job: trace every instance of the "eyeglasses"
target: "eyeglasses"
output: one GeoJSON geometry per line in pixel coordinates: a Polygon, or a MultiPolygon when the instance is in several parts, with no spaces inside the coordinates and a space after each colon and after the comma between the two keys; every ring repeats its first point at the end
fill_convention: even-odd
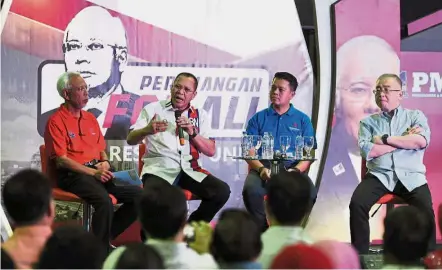
{"type": "Polygon", "coordinates": [[[80,92],[86,91],[86,93],[89,89],[88,86],[85,86],[75,87],[73,85],[71,89],[77,91],[82,91],[80,92]]]}
{"type": "Polygon", "coordinates": [[[184,90],[185,94],[190,94],[195,92],[195,91],[185,87],[181,85],[175,84],[177,85],[174,85],[172,89],[176,92],[183,90],[184,90]]]}
{"type": "Polygon", "coordinates": [[[379,95],[381,92],[385,94],[389,94],[393,92],[402,92],[402,90],[396,89],[389,89],[383,88],[385,89],[377,89],[373,90],[373,92],[375,95],[379,95]]]}

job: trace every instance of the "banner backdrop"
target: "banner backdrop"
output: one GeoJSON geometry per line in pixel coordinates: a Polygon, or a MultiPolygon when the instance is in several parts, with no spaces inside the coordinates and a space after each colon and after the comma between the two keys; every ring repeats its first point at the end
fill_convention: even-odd
{"type": "MultiPolygon", "coordinates": [[[[334,120],[324,169],[318,193],[318,197],[310,217],[307,229],[311,235],[318,239],[333,239],[350,242],[349,219],[349,204],[351,196],[361,178],[361,159],[357,143],[359,121],[378,110],[372,93],[377,77],[384,73],[390,73],[399,74],[400,28],[400,15],[399,0],[341,0],[334,5],[335,33],[336,63],[335,70],[336,74],[334,120]]],[[[384,216],[379,211],[375,218],[370,219],[372,239],[381,239],[382,233],[381,222],[384,216]]]]}
{"type": "Polygon", "coordinates": [[[313,98],[313,79],[312,68],[293,0],[280,0],[276,6],[272,0],[239,0],[235,1],[207,0],[182,1],[178,0],[136,1],[110,0],[103,1],[65,0],[36,1],[14,0],[2,33],[1,59],[2,69],[1,77],[2,143],[1,151],[2,181],[22,167],[40,167],[38,148],[43,142],[42,136],[47,119],[62,102],[56,90],[56,78],[66,70],[80,72],[90,87],[90,99],[86,109],[94,112],[107,141],[110,160],[119,169],[135,168],[138,158],[137,147],[126,146],[125,139],[130,125],[136,120],[141,109],[150,102],[167,98],[175,75],[182,71],[193,72],[199,79],[198,93],[193,105],[205,109],[212,118],[212,133],[217,134],[217,151],[215,157],[203,159],[203,167],[231,185],[232,193],[226,207],[242,206],[241,192],[247,168],[243,162],[233,161],[228,155],[239,155],[239,139],[247,121],[255,112],[268,106],[268,91],[271,78],[276,71],[289,71],[297,77],[300,85],[293,101],[295,106],[310,116],[313,98]]]}
{"type": "MultiPolygon", "coordinates": [[[[439,161],[442,150],[442,128],[440,122],[442,118],[442,112],[441,108],[442,100],[442,52],[401,52],[401,78],[404,83],[403,89],[407,91],[403,100],[403,105],[408,108],[421,110],[427,118],[431,131],[431,137],[429,146],[426,151],[424,158],[424,163],[427,171],[426,175],[432,196],[434,209],[437,209],[438,205],[442,203],[442,181],[442,168],[439,161]]],[[[437,239],[441,238],[440,231],[437,229],[437,239]]],[[[438,211],[435,211],[436,217],[438,221],[438,211]]]]}

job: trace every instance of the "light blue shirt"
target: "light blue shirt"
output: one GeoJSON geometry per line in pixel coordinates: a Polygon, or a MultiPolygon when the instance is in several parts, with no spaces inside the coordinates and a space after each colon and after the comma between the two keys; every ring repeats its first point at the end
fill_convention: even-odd
{"type": "Polygon", "coordinates": [[[377,177],[389,191],[392,191],[399,180],[409,192],[427,183],[425,174],[426,168],[423,161],[425,150],[428,145],[430,141],[430,129],[425,115],[420,110],[411,110],[405,109],[400,106],[394,112],[392,117],[388,114],[383,112],[369,116],[361,121],[360,125],[358,142],[362,157],[367,161],[368,172],[377,177]],[[385,154],[376,158],[368,158],[368,155],[374,145],[372,141],[373,136],[381,136],[385,134],[392,136],[401,136],[408,128],[418,126],[423,130],[420,134],[426,139],[427,145],[425,148],[412,150],[402,149],[397,149],[390,153],[385,154]]]}

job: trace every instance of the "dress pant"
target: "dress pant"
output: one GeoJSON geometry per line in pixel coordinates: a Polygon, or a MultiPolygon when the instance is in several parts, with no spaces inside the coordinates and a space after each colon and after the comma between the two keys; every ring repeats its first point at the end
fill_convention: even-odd
{"type": "Polygon", "coordinates": [[[116,186],[111,180],[105,183],[100,182],[92,176],[71,172],[59,172],[58,186],[62,189],[76,195],[86,202],[92,205],[95,210],[92,217],[92,232],[108,247],[110,241],[118,236],[136,220],[137,216],[135,205],[136,198],[142,193],[142,188],[138,186],[116,186]],[[118,203],[123,203],[115,213],[112,201],[109,196],[110,193],[117,199],[118,203]]]}
{"type": "MultiPolygon", "coordinates": [[[[349,207],[350,209],[350,225],[351,241],[356,250],[361,254],[368,254],[369,252],[370,237],[369,216],[369,212],[373,205],[384,195],[391,192],[379,181],[377,177],[369,173],[362,180],[355,190],[352,196],[349,207]]],[[[404,200],[409,205],[414,206],[429,214],[427,215],[432,219],[431,222],[435,223],[434,211],[433,210],[431,194],[427,184],[421,186],[409,192],[399,180],[393,190],[393,194],[398,196],[404,200]]],[[[429,251],[436,249],[436,229],[433,225],[433,232],[429,244],[429,251]]]]}
{"type": "MultiPolygon", "coordinates": [[[[201,204],[190,216],[188,222],[196,221],[203,221],[210,222],[217,213],[226,203],[230,196],[230,189],[229,185],[212,175],[208,175],[203,181],[199,182],[195,180],[182,171],[179,176],[176,182],[176,185],[191,192],[193,194],[197,196],[201,199],[201,204]]],[[[167,181],[162,178],[151,174],[144,174],[142,178],[143,183],[154,181],[167,181]]]]}
{"type": "MultiPolygon", "coordinates": [[[[251,170],[247,176],[244,184],[242,193],[243,197],[244,204],[247,210],[255,219],[263,232],[268,228],[268,225],[264,208],[264,197],[266,194],[266,190],[265,188],[266,182],[260,178],[259,173],[255,170],[251,170]]],[[[311,181],[311,199],[314,205],[317,195],[317,191],[315,187],[311,181]]],[[[286,170],[282,164],[279,171],[286,170]]]]}

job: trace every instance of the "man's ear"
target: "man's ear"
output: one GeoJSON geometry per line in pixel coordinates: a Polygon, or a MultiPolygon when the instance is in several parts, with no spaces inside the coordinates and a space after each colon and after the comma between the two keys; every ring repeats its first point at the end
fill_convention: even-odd
{"type": "Polygon", "coordinates": [[[128,51],[126,47],[117,47],[115,50],[115,58],[116,60],[119,64],[119,71],[122,72],[123,72],[127,65],[128,59],[128,51]]]}
{"type": "Polygon", "coordinates": [[[63,89],[63,94],[62,95],[65,100],[70,100],[69,93],[67,89],[63,89]]]}

